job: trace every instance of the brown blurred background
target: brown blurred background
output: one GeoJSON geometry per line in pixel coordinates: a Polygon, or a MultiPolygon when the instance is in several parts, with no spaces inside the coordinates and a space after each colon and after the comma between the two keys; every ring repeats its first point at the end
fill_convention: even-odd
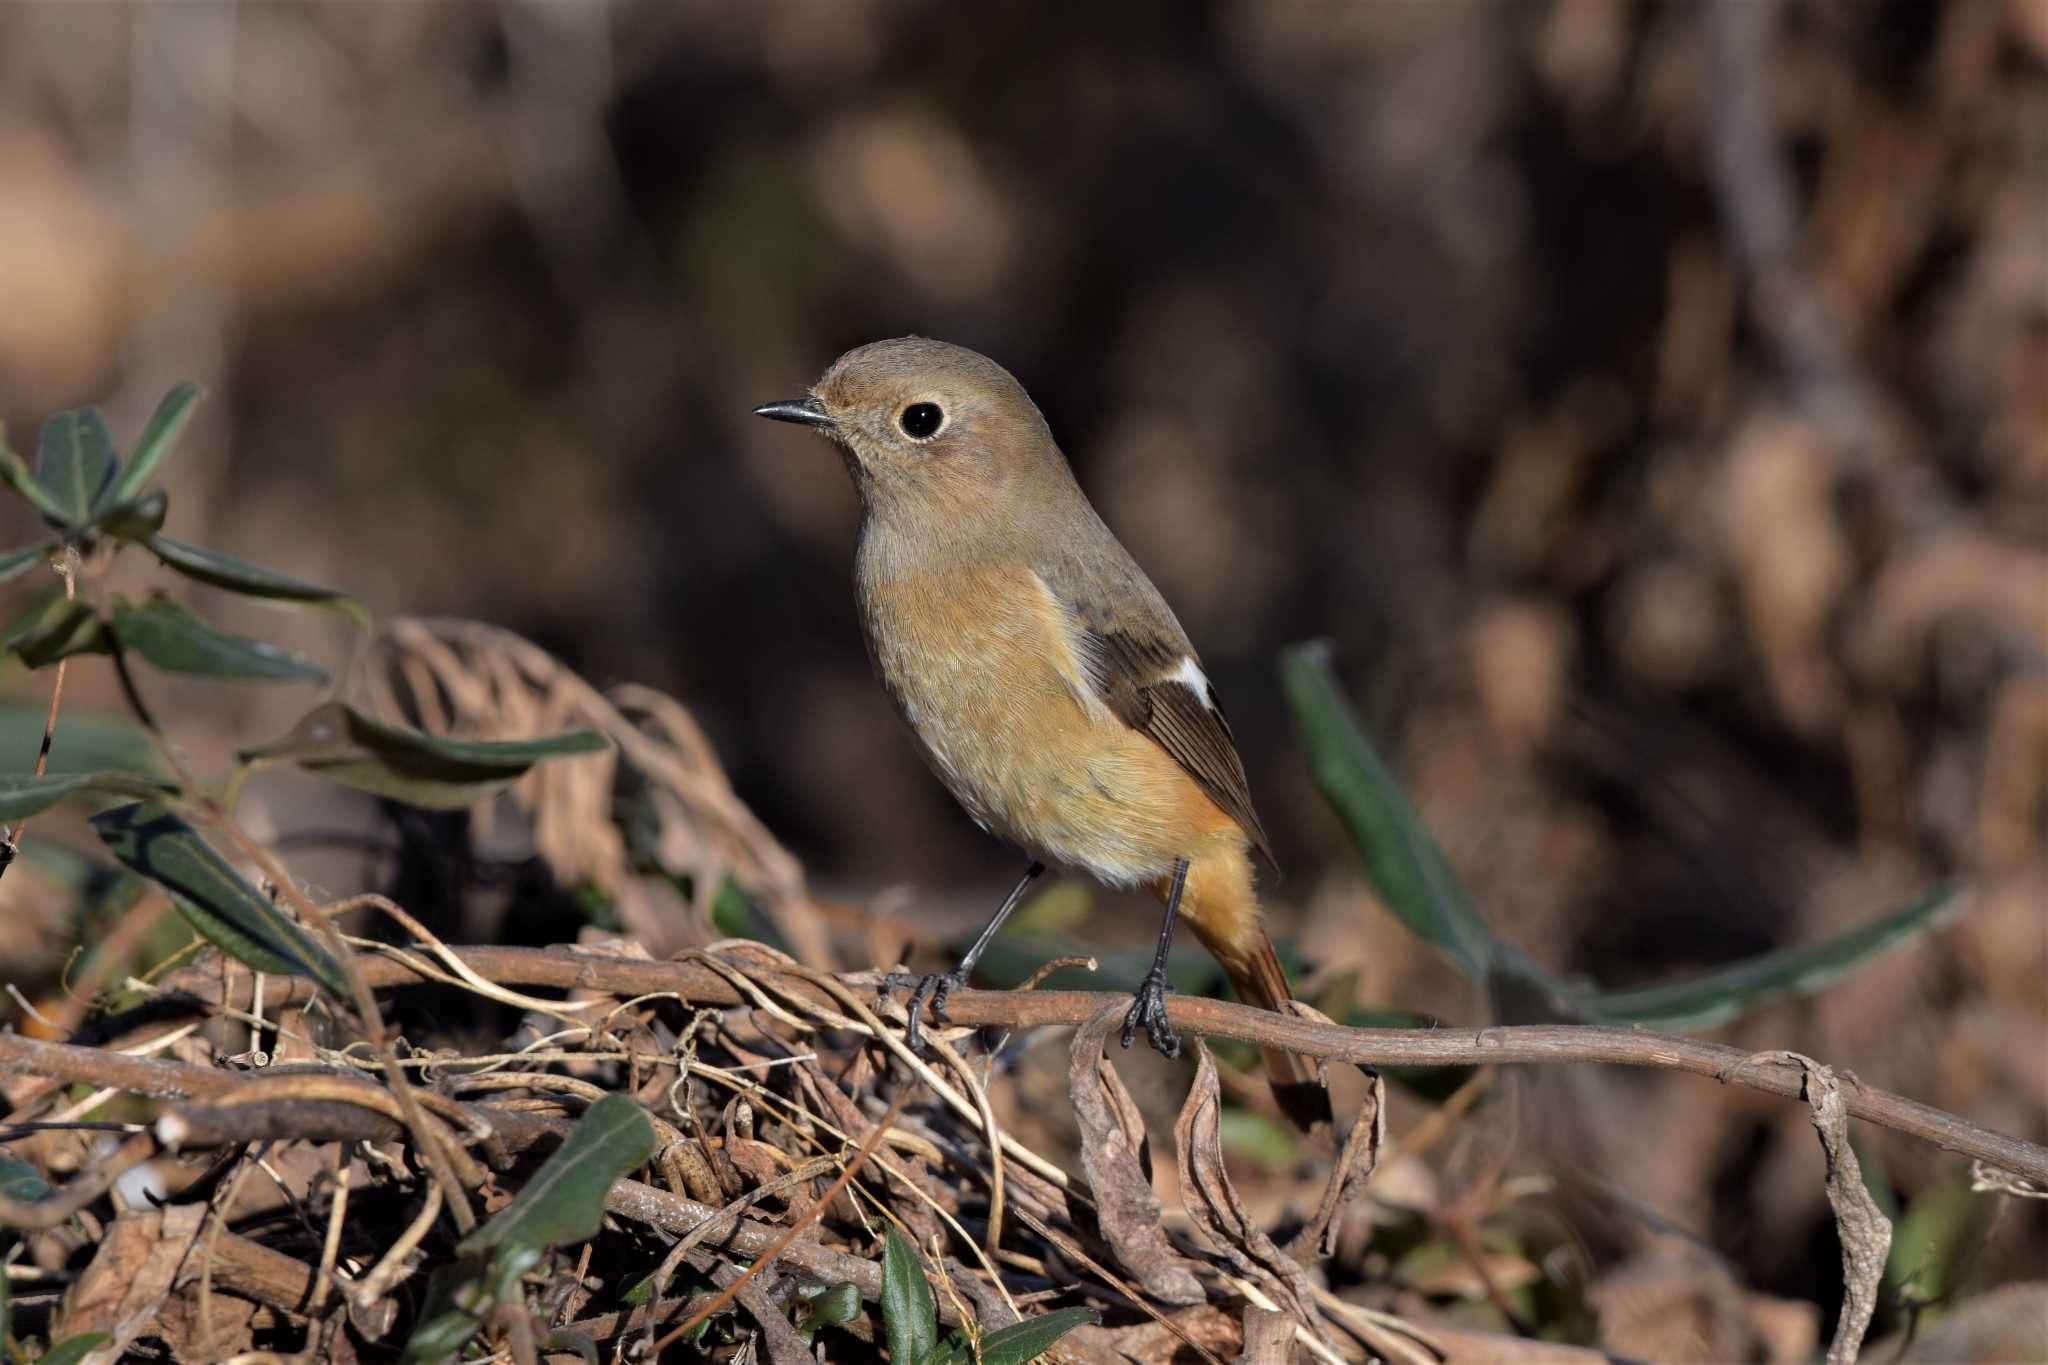
{"type": "MultiPolygon", "coordinates": [[[[916,331],[989,352],[1030,388],[1105,516],[1175,604],[1226,700],[1287,876],[1272,895],[1313,966],[1356,972],[1360,999],[1470,1021],[1485,1008],[1369,903],[1339,829],[1308,783],[1273,672],[1282,645],[1327,636],[1368,720],[1497,930],[1549,965],[1617,986],[1653,981],[1843,928],[1953,874],[1975,887],[1971,914],[1811,1002],[1765,1010],[1727,1036],[1815,1053],[1877,1082],[2038,1139],[2048,1132],[2048,879],[2048,10],[2032,0],[1641,6],[1608,0],[1489,3],[808,3],[7,5],[0,13],[0,408],[20,449],[49,410],[98,401],[124,439],[178,378],[211,391],[170,472],[173,534],[355,591],[377,611],[474,615],[528,634],[596,683],[641,680],[692,708],[746,800],[826,888],[856,901],[894,883],[952,906],[995,895],[1017,860],[976,833],[919,766],[865,665],[849,594],[854,498],[831,452],[747,411],[800,391],[847,346],[916,331]]],[[[1635,1079],[1603,1172],[1744,1262],[1751,1284],[1828,1303],[1833,1243],[1803,1116],[1789,1107],[1635,1079]]],[[[2009,1212],[1973,1266],[1982,1283],[2043,1275],[2042,1218],[2009,1212]]],[[[246,707],[207,718],[224,742],[279,729],[304,702],[252,690],[246,707]]],[[[1904,1194],[1931,1187],[1953,1166],[1924,1147],[1871,1139],[1904,1194]]],[[[219,607],[225,621],[332,650],[339,635],[219,607]]],[[[81,701],[116,701],[98,670],[78,669],[81,701]]]]}

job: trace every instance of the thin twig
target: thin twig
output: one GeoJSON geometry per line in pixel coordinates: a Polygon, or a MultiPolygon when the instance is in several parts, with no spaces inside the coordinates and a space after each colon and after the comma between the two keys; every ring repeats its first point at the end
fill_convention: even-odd
{"type": "MultiPolygon", "coordinates": [[[[68,656],[57,659],[49,708],[34,769],[34,775],[38,780],[45,775],[65,681],[68,656]]],[[[76,548],[68,544],[61,550],[61,559],[52,566],[63,580],[67,602],[75,601],[79,557],[76,548]]],[[[20,841],[27,832],[30,817],[24,817],[12,830],[0,838],[0,877],[11,866],[19,852],[20,841]]]]}
{"type": "Polygon", "coordinates": [[[851,1161],[822,1196],[805,1209],[790,1225],[778,1242],[757,1258],[744,1274],[727,1286],[704,1307],[655,1343],[647,1354],[657,1358],[660,1352],[733,1299],[747,1282],[771,1263],[806,1228],[817,1219],[854,1177],[881,1142],[884,1135],[899,1115],[913,1092],[907,1087],[898,1096],[865,1138],[851,1161]]]}
{"type": "Polygon", "coordinates": [[[145,1133],[132,1136],[113,1153],[83,1170],[66,1186],[38,1200],[23,1200],[0,1195],[0,1225],[23,1230],[41,1230],[56,1226],[100,1197],[128,1170],[155,1155],[158,1143],[152,1135],[145,1133]]]}

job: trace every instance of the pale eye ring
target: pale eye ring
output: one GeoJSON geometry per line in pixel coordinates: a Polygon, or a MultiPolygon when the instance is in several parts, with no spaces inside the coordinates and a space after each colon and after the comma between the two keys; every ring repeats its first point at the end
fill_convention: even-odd
{"type": "Polygon", "coordinates": [[[925,439],[933,435],[944,424],[945,414],[938,404],[930,402],[916,402],[905,407],[899,415],[898,424],[904,434],[915,440],[925,439]]]}

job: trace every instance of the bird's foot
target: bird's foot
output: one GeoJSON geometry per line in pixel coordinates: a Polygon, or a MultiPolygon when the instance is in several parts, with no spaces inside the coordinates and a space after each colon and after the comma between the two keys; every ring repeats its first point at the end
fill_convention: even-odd
{"type": "Polygon", "coordinates": [[[933,1020],[943,1022],[945,1004],[951,990],[966,985],[968,973],[964,968],[956,968],[944,973],[927,974],[919,977],[906,973],[892,973],[883,979],[885,990],[908,986],[912,992],[906,1008],[907,1018],[905,1041],[914,1052],[923,1049],[922,1015],[928,1005],[933,1020]]]}
{"type": "Polygon", "coordinates": [[[1165,997],[1171,988],[1162,972],[1152,972],[1147,975],[1137,992],[1132,1006],[1125,1018],[1121,1036],[1122,1046],[1127,1049],[1131,1046],[1136,1030],[1143,1027],[1153,1048],[1170,1059],[1177,1059],[1181,1053],[1181,1042],[1169,1023],[1165,997]]]}

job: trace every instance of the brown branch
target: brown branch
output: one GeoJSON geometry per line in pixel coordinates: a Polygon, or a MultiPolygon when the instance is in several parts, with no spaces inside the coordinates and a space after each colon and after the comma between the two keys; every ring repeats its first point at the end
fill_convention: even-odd
{"type": "MultiPolygon", "coordinates": [[[[1168,1002],[1174,1027],[1357,1065],[1607,1064],[1687,1072],[1793,1099],[1804,1096],[1805,1075],[1800,1066],[1760,1059],[1733,1047],[1640,1029],[1571,1025],[1539,1025],[1477,1029],[1357,1029],[1293,1018],[1235,1003],[1179,995],[1168,1002]]],[[[605,956],[565,947],[542,949],[476,945],[453,950],[479,975],[506,986],[592,990],[631,995],[670,991],[697,1005],[746,1004],[730,980],[700,962],[662,962],[605,956]]],[[[1913,1136],[2035,1182],[2048,1184],[2048,1149],[1887,1091],[1857,1086],[1846,1096],[1849,1116],[1913,1136]]],[[[946,1016],[956,1024],[1015,1028],[1082,1025],[1112,997],[1103,992],[1005,992],[961,990],[950,996],[946,1016]]],[[[838,1004],[767,950],[733,958],[736,964],[786,998],[811,1004],[822,1015],[838,1015],[838,1004]]],[[[184,969],[164,982],[192,994],[196,1004],[247,1007],[250,978],[246,970],[184,969]]],[[[359,958],[363,978],[374,987],[398,986],[427,979],[406,962],[383,956],[359,958]]],[[[277,1001],[273,977],[271,1004],[282,1007],[311,994],[308,982],[293,981],[287,1000],[277,1001]]],[[[850,988],[876,990],[871,975],[846,977],[850,988]]],[[[0,1072],[13,1070],[5,1044],[19,1040],[0,1039],[0,1072]]],[[[100,1070],[95,1084],[127,1084],[100,1070]]],[[[107,1054],[78,1048],[103,1061],[107,1054]]]]}
{"type": "Polygon", "coordinates": [[[56,1226],[103,1195],[123,1173],[156,1154],[157,1142],[150,1134],[142,1133],[132,1137],[113,1153],[89,1166],[63,1187],[37,1200],[23,1200],[0,1195],[0,1226],[22,1229],[40,1230],[56,1226]]]}

